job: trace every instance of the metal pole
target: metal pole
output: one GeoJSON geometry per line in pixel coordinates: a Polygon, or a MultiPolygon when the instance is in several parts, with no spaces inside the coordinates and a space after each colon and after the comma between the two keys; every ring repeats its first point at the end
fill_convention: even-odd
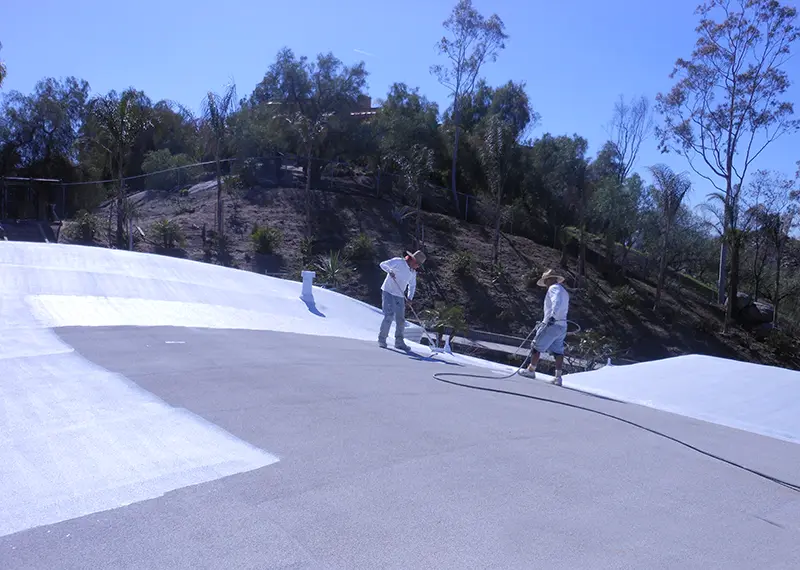
{"type": "Polygon", "coordinates": [[[133,234],[132,227],[133,229],[132,219],[132,215],[131,217],[129,213],[129,221],[128,219],[129,225],[129,251],[133,251],[133,234]]]}

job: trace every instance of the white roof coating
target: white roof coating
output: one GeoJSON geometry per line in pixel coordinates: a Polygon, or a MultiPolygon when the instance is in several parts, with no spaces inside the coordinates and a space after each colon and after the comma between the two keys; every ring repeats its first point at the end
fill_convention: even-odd
{"type": "MultiPolygon", "coordinates": [[[[166,326],[277,331],[375,341],[381,310],[336,293],[315,288],[313,309],[299,299],[301,284],[217,266],[162,256],[79,246],[6,242],[0,245],[0,364],[0,400],[6,413],[0,416],[0,455],[10,459],[5,477],[19,492],[0,494],[0,535],[156,496],[171,489],[268,465],[279,458],[237,439],[194,415],[171,407],[124,379],[85,360],[48,329],[71,326],[166,326]],[[47,457],[46,467],[33,469],[29,457],[47,457]]],[[[790,441],[800,441],[800,372],[701,356],[689,356],[622,367],[566,376],[564,386],[790,441]]],[[[441,359],[509,371],[507,367],[459,355],[436,355],[441,359]]]]}

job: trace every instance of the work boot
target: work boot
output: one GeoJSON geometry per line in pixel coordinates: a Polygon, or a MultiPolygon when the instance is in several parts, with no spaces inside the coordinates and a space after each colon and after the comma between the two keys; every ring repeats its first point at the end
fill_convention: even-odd
{"type": "Polygon", "coordinates": [[[552,384],[556,386],[562,386],[561,370],[557,370],[554,377],[552,384]]]}
{"type": "Polygon", "coordinates": [[[382,339],[378,339],[378,343],[379,347],[384,349],[388,347],[387,346],[386,340],[382,339]]]}
{"type": "Polygon", "coordinates": [[[394,346],[397,349],[405,351],[409,351],[410,349],[406,343],[401,339],[396,341],[394,346]]]}

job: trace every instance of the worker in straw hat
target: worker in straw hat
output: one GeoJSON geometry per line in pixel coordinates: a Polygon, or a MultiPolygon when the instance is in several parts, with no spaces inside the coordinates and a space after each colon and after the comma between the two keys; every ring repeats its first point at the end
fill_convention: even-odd
{"type": "Polygon", "coordinates": [[[564,354],[564,342],[567,332],[567,317],[569,306],[569,294],[563,286],[564,277],[551,269],[544,272],[537,285],[547,289],[544,301],[544,313],[542,322],[537,325],[537,331],[532,343],[530,363],[526,371],[522,374],[535,378],[536,369],[542,352],[551,352],[555,357],[555,377],[553,383],[560,386],[564,354]]]}
{"type": "Polygon", "coordinates": [[[384,317],[380,327],[378,338],[379,347],[387,348],[387,338],[392,321],[395,321],[395,348],[403,350],[410,350],[404,340],[406,290],[408,290],[407,299],[412,301],[416,288],[416,274],[418,269],[426,260],[426,256],[421,250],[414,253],[408,252],[405,257],[397,257],[381,262],[380,266],[387,274],[382,286],[382,308],[384,317]]]}

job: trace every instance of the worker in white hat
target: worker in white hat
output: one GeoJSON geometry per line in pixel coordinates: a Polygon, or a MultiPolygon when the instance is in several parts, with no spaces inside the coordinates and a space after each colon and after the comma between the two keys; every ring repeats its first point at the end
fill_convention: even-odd
{"type": "Polygon", "coordinates": [[[555,356],[555,376],[553,384],[560,386],[564,356],[564,343],[567,332],[567,317],[569,306],[569,294],[562,285],[565,279],[554,270],[550,269],[544,272],[537,285],[547,289],[544,301],[544,313],[542,322],[537,325],[538,329],[532,344],[530,363],[526,370],[523,374],[534,378],[540,357],[542,352],[549,352],[555,356]]]}
{"type": "Polygon", "coordinates": [[[387,348],[387,338],[392,321],[395,321],[395,348],[408,351],[409,349],[404,340],[405,316],[405,301],[413,299],[416,288],[416,275],[419,268],[426,260],[426,255],[421,250],[414,253],[408,252],[405,257],[397,257],[381,262],[380,266],[387,274],[382,286],[382,308],[384,317],[380,327],[378,342],[381,348],[387,348]]]}

